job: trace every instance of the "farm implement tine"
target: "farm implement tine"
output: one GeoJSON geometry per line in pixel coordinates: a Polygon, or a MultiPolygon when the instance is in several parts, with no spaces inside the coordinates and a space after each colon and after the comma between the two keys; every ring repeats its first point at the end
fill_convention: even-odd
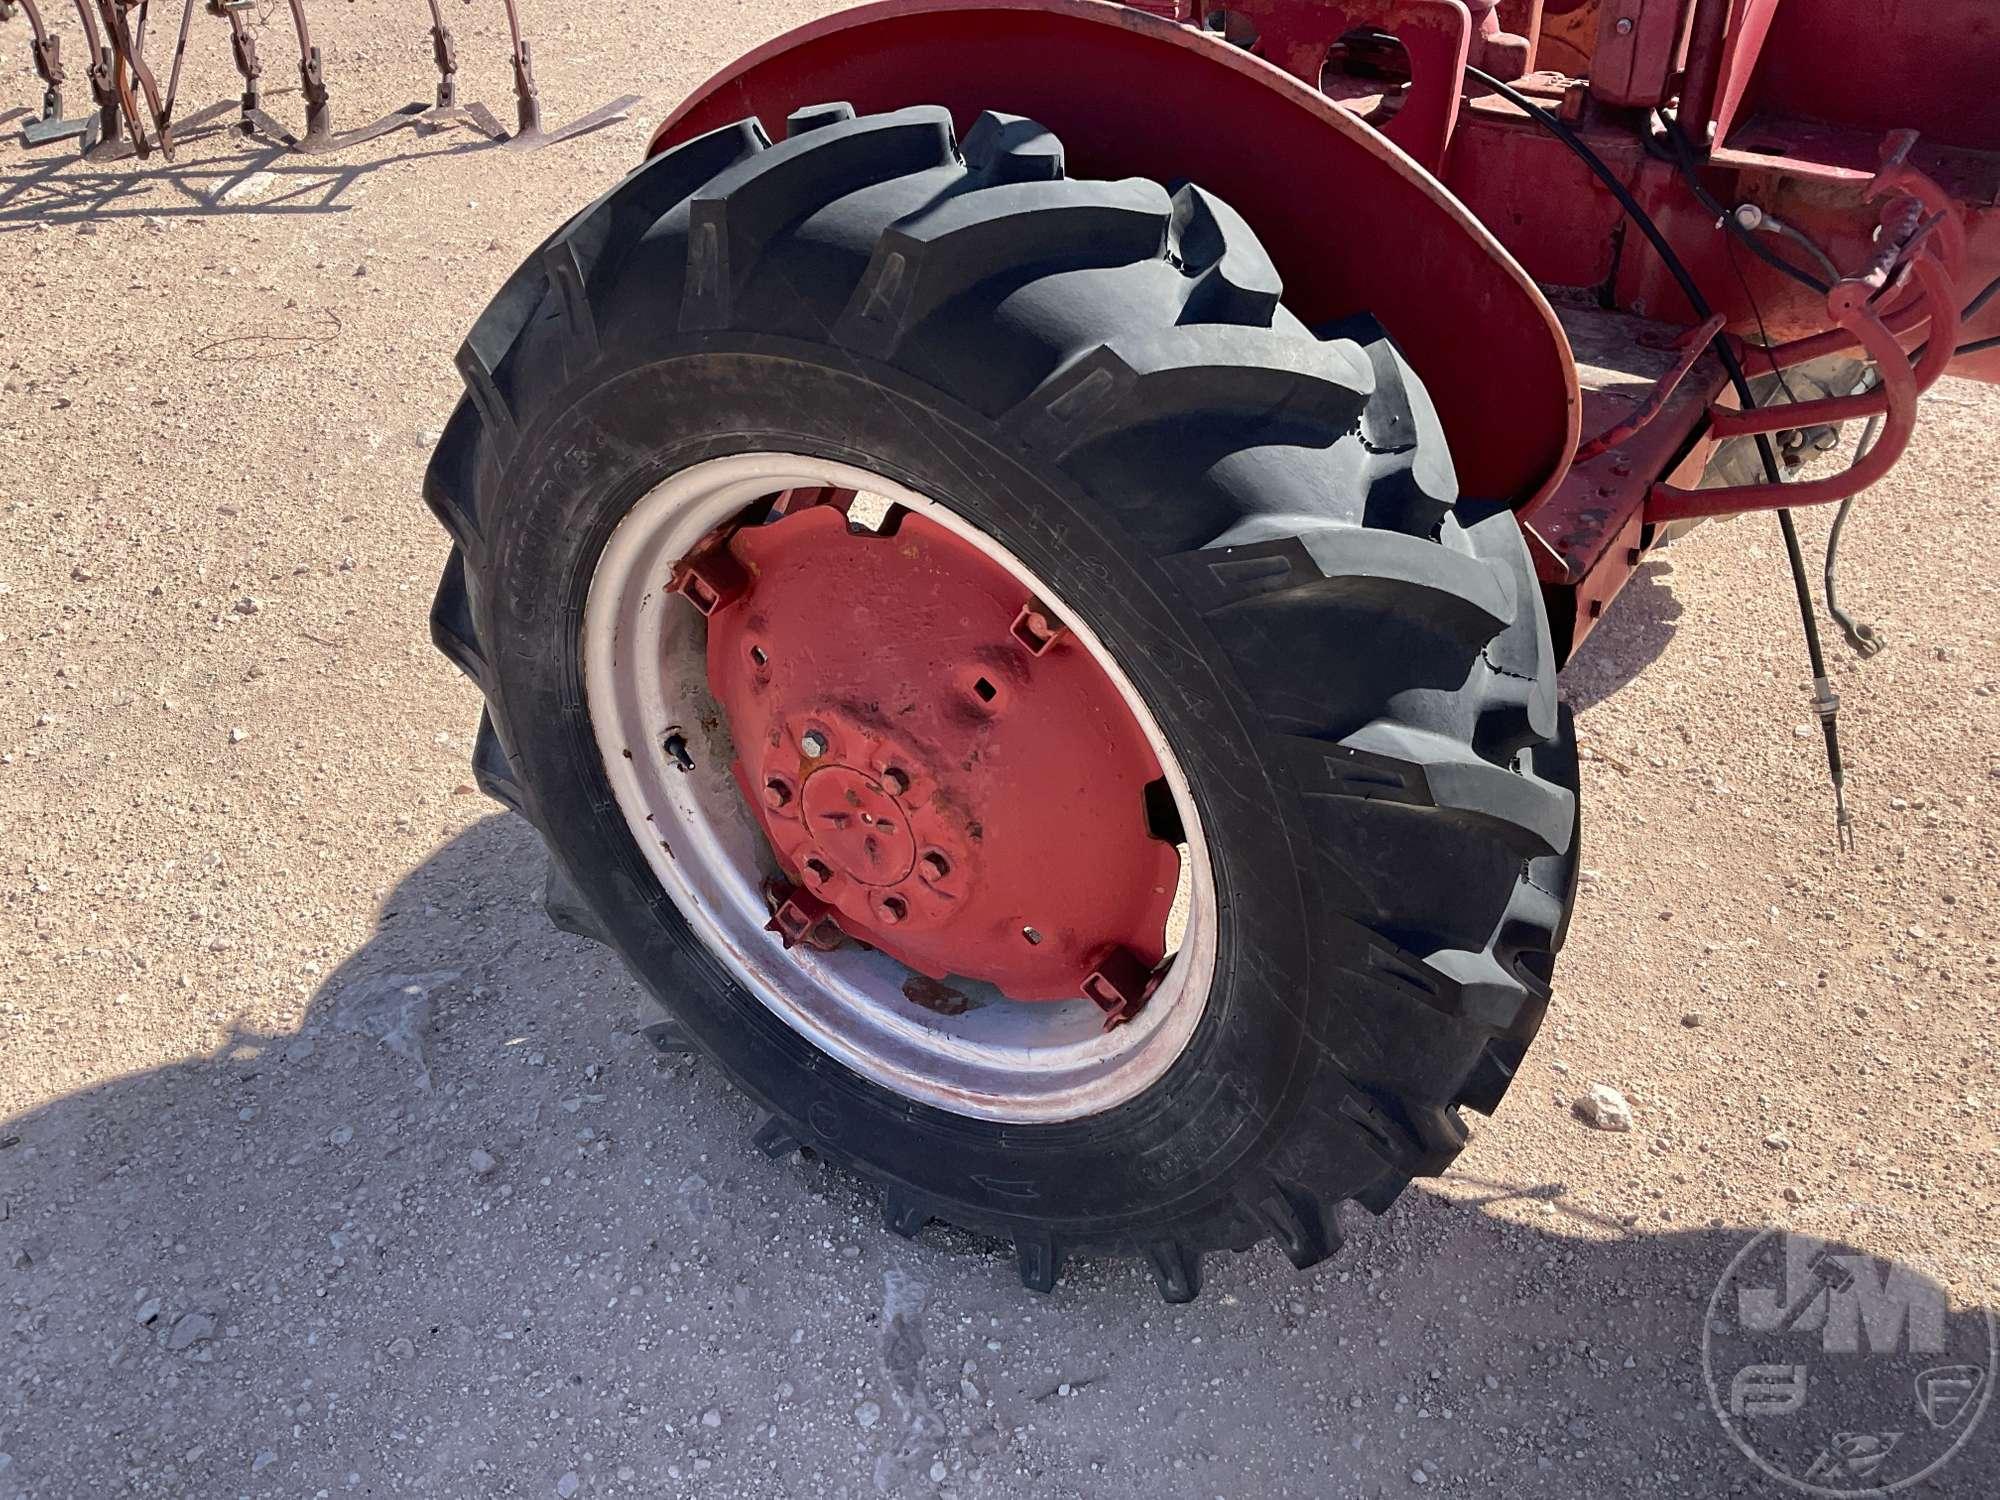
{"type": "Polygon", "coordinates": [[[641,97],[637,95],[621,96],[554,130],[543,128],[538,87],[534,76],[530,44],[522,36],[516,0],[504,0],[513,48],[513,65],[518,125],[515,133],[502,142],[504,149],[515,151],[536,150],[581,136],[625,117],[641,97]]]}
{"type": "Polygon", "coordinates": [[[210,8],[227,14],[232,27],[232,46],[238,70],[246,82],[239,127],[245,135],[258,134],[289,150],[303,154],[324,154],[346,149],[415,123],[424,107],[415,102],[363,126],[344,132],[333,131],[329,92],[325,83],[321,53],[312,40],[302,0],[288,0],[299,47],[299,74],[306,110],[304,134],[293,134],[262,109],[259,85],[262,69],[253,38],[242,22],[240,12],[248,7],[248,0],[210,0],[210,8]]]}
{"type": "Polygon", "coordinates": [[[47,31],[35,0],[20,0],[31,30],[30,55],[37,72],[45,86],[41,115],[24,123],[21,131],[22,145],[31,147],[86,134],[94,122],[89,115],[64,119],[62,89],[66,76],[60,57],[60,39],[47,31]]]}
{"type": "Polygon", "coordinates": [[[246,136],[262,135],[288,145],[292,139],[289,133],[262,108],[261,82],[263,69],[255,38],[244,22],[243,13],[251,8],[254,0],[207,0],[209,12],[225,16],[231,28],[232,57],[244,85],[239,102],[241,111],[237,124],[238,133],[246,136]]]}
{"type": "Polygon", "coordinates": [[[63,118],[62,85],[67,76],[60,57],[60,39],[48,32],[36,0],[18,0],[31,28],[30,56],[45,85],[42,114],[22,126],[22,145],[33,147],[65,139],[78,138],[88,159],[99,160],[122,144],[122,117],[113,84],[114,68],[112,50],[104,46],[89,0],[75,0],[90,62],[86,70],[97,112],[94,116],[63,118]]]}
{"type": "Polygon", "coordinates": [[[435,104],[417,117],[418,123],[433,130],[441,130],[460,123],[467,124],[494,143],[506,141],[507,133],[485,104],[476,101],[461,105],[457,92],[457,57],[455,39],[445,23],[438,0],[428,0],[432,23],[431,31],[434,59],[439,75],[435,104]]]}

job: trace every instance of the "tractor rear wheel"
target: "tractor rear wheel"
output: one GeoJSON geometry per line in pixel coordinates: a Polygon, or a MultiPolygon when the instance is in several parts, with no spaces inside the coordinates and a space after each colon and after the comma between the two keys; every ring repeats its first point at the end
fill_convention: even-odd
{"type": "Polygon", "coordinates": [[[1143,1255],[1170,1301],[1196,1294],[1204,1252],[1274,1240],[1301,1267],[1336,1248],[1343,1200],[1382,1212],[1413,1176],[1441,1172],[1467,1140],[1460,1108],[1495,1109],[1541,1019],[1574,888],[1575,759],[1536,581],[1509,511],[1459,500],[1442,434],[1420,383],[1370,319],[1313,332],[1282,308],[1280,279],[1247,224],[1200,186],[1070,180],[1058,141],[1030,121],[988,113],[958,142],[942,108],[861,117],[834,103],[797,112],[776,145],[752,119],[657,155],[562,228],[506,283],[459,353],[468,389],[429,467],[427,499],[454,539],[433,613],[433,638],[485,694],[474,764],[484,789],[534,822],[548,843],[568,920],[610,943],[699,1048],[769,1114],[757,1138],[774,1153],[803,1144],[877,1182],[889,1228],[912,1235],[933,1217],[1012,1241],[1024,1283],[1045,1290],[1076,1251],[1143,1255]]]}

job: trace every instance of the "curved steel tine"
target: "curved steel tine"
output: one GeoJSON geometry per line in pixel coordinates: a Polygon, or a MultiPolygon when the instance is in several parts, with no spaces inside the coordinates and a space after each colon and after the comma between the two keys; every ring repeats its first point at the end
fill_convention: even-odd
{"type": "Polygon", "coordinates": [[[576,138],[626,118],[643,96],[625,95],[610,101],[594,110],[552,131],[538,128],[531,133],[520,133],[502,143],[505,149],[520,151],[536,150],[576,138]]]}
{"type": "Polygon", "coordinates": [[[621,96],[551,131],[543,128],[538,85],[534,77],[531,45],[523,38],[516,0],[504,0],[513,52],[518,128],[514,134],[502,142],[504,150],[532,151],[586,134],[623,118],[640,99],[638,95],[621,96]]]}

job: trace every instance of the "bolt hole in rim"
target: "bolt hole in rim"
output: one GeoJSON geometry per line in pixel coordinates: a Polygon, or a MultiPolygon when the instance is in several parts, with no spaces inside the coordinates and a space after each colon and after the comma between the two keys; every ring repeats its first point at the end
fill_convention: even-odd
{"type": "MultiPolygon", "coordinates": [[[[1139,1094],[1162,1076],[1186,1047],[1207,1001],[1216,959],[1217,905],[1210,857],[1185,776],[1149,709],[1089,626],[1022,563],[971,523],[931,499],[855,467],[801,454],[751,453],[704,461],[669,477],[640,498],[610,536],[592,575],[584,614],[582,648],[586,701],[595,738],[620,813],[664,890],[705,945],[758,1000],[794,1030],[878,1085],[942,1110],[991,1120],[1056,1122],[1099,1113],[1139,1094]],[[905,989],[916,972],[877,950],[853,942],[829,953],[801,943],[788,949],[771,930],[770,884],[782,872],[730,769],[737,753],[706,676],[707,618],[668,585],[673,565],[713,531],[780,491],[815,488],[860,492],[850,511],[863,529],[899,506],[957,534],[1014,575],[1050,621],[1071,633],[1115,686],[1157,759],[1179,818],[1180,881],[1166,935],[1169,952],[1157,985],[1137,1015],[1108,1030],[1094,1001],[1019,1002],[978,981],[948,981],[969,1003],[954,1015],[914,1002],[905,989]],[[688,757],[653,750],[680,736],[688,757]]],[[[1033,944],[1041,934],[1024,922],[1022,936],[1033,944]]]]}

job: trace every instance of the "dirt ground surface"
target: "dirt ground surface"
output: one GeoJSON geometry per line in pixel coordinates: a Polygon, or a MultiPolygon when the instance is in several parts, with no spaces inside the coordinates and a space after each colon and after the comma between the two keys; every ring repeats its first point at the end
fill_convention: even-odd
{"type": "MultiPolygon", "coordinates": [[[[332,158],[289,157],[220,132],[189,142],[176,162],[97,166],[0,143],[0,1282],[0,1496],[1227,1495],[1779,1495],[1717,1425],[1702,1376],[1704,1309],[1728,1260],[1764,1225],[1803,1221],[1937,1278],[1960,1310],[1994,1306],[2000,807],[2000,393],[1948,381],[1926,398],[1919,443],[1848,528],[1844,593],[1890,643],[1865,664],[1834,640],[1858,847],[1838,854],[1782,550],[1768,518],[1707,526],[1647,566],[1564,677],[1584,740],[1585,882],[1549,1022],[1520,1082],[1451,1176],[1348,1223],[1345,1253],[1300,1275],[1273,1248],[1210,1260],[1202,1299],[1170,1309],[1134,1263],[1083,1262],[1046,1298],[1023,1292],[1000,1246],[935,1226],[911,1243],[882,1232],[872,1191],[802,1155],[771,1163],[748,1145],[754,1113],[706,1064],[656,1055],[634,1032],[635,985],[603,950],[550,929],[535,837],[470,787],[476,693],[428,646],[426,612],[446,541],[417,499],[422,465],[460,390],[450,356],[484,302],[536,241],[636,159],[650,124],[715,66],[814,11],[778,0],[640,8],[527,6],[552,122],[629,89],[648,96],[629,122],[536,156],[403,132],[332,158]],[[1591,1130],[1570,1107],[1595,1082],[1631,1101],[1630,1132],[1591,1130]]],[[[339,125],[430,95],[422,7],[363,0],[318,12],[339,125]]],[[[453,6],[466,92],[511,119],[499,6],[453,6]]],[[[1996,1417],[1918,1492],[1972,1497],[2000,1490],[1996,1417]]],[[[198,13],[184,94],[193,107],[234,94],[223,23],[198,13]]],[[[19,18],[0,26],[0,107],[38,100],[19,18]]],[[[262,32],[272,81],[289,76],[281,7],[262,32]]]]}

